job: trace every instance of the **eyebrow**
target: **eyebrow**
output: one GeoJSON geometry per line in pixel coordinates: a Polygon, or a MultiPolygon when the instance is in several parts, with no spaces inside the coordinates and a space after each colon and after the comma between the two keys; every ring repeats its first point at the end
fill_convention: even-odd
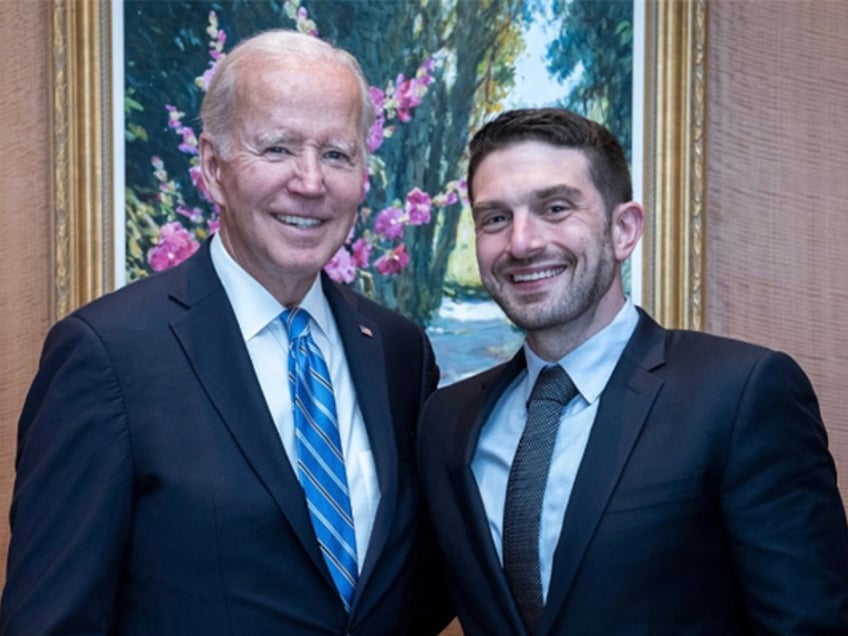
{"type": "Polygon", "coordinates": [[[284,130],[273,130],[271,131],[264,131],[257,135],[256,138],[257,143],[263,146],[294,143],[296,141],[296,137],[291,132],[284,130]]]}
{"type": "MultiPolygon", "coordinates": [[[[301,135],[291,131],[285,129],[261,133],[257,139],[258,143],[262,146],[299,144],[303,141],[301,135]]],[[[351,141],[345,140],[341,138],[330,138],[322,142],[322,148],[337,148],[348,154],[354,155],[359,152],[360,145],[357,140],[351,141]]]]}
{"type": "MultiPolygon", "coordinates": [[[[578,188],[564,184],[557,184],[552,186],[533,191],[531,193],[531,197],[537,201],[541,201],[553,198],[565,198],[572,201],[577,200],[582,200],[584,196],[582,191],[578,188]]],[[[507,207],[501,200],[493,200],[491,201],[483,201],[472,205],[472,214],[483,212],[489,210],[507,207]]]]}
{"type": "Polygon", "coordinates": [[[533,195],[538,200],[560,197],[571,199],[581,199],[583,195],[582,191],[578,188],[566,185],[567,184],[558,184],[553,186],[534,191],[533,195]]]}

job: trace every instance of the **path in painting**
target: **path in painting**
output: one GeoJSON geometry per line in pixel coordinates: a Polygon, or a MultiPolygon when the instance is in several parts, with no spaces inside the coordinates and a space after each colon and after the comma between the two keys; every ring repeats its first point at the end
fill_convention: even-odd
{"type": "Polygon", "coordinates": [[[523,334],[512,327],[498,306],[493,301],[457,301],[446,298],[427,330],[432,343],[441,372],[440,386],[445,386],[510,359],[522,344],[523,334]]]}

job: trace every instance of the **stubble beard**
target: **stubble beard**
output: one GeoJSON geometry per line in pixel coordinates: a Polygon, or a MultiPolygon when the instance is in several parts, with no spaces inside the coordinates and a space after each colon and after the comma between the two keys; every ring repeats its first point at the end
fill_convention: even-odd
{"type": "Polygon", "coordinates": [[[614,280],[617,265],[613,256],[611,246],[607,242],[596,266],[590,271],[577,272],[575,268],[576,258],[569,253],[568,259],[571,264],[565,274],[571,276],[571,282],[556,297],[548,294],[537,299],[517,300],[509,293],[509,284],[501,284],[496,276],[492,275],[484,278],[483,282],[490,295],[514,324],[527,332],[538,332],[558,329],[585,322],[591,322],[598,304],[611,287],[614,280]]]}

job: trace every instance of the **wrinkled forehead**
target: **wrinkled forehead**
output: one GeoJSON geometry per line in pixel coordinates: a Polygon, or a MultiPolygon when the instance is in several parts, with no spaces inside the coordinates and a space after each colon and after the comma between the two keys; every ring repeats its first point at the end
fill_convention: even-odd
{"type": "Polygon", "coordinates": [[[266,56],[259,59],[250,60],[239,75],[235,90],[234,108],[242,115],[274,109],[283,104],[296,108],[300,107],[311,108],[314,116],[326,116],[330,110],[334,109],[353,118],[357,125],[357,134],[362,134],[359,129],[362,118],[363,100],[360,83],[353,70],[333,59],[299,57],[266,56]],[[320,112],[315,111],[316,101],[322,108],[320,112]]]}

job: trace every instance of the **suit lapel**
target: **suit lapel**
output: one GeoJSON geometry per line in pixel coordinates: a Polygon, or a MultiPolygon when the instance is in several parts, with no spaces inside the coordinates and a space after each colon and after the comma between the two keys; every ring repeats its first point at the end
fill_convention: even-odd
{"type": "Polygon", "coordinates": [[[184,264],[182,285],[172,291],[171,298],[185,307],[185,313],[171,322],[171,327],[190,361],[200,383],[238,446],[260,481],[270,493],[291,525],[303,546],[318,568],[330,579],[315,538],[302,490],[286,454],[266,404],[229,300],[212,266],[207,242],[196,255],[184,264]]]}
{"type": "Polygon", "coordinates": [[[454,440],[451,446],[454,450],[449,468],[453,486],[469,532],[471,547],[483,570],[481,579],[484,585],[490,585],[498,607],[503,608],[514,633],[521,634],[525,629],[502,569],[491,535],[486,511],[479,493],[479,489],[471,467],[481,430],[498,401],[510,384],[524,370],[526,362],[522,348],[510,361],[485,373],[480,379],[479,389],[466,404],[458,417],[454,440]]]}
{"type": "Polygon", "coordinates": [[[399,480],[395,433],[389,400],[387,370],[382,362],[385,358],[382,336],[377,325],[359,312],[355,298],[347,289],[334,285],[327,277],[322,275],[324,293],[332,310],[343,345],[357,400],[366,428],[375,464],[381,497],[370,540],[365,552],[360,551],[360,558],[364,558],[357,593],[364,588],[389,537],[397,504],[397,484],[399,480]]]}
{"type": "Polygon", "coordinates": [[[559,543],[555,551],[552,577],[540,631],[546,633],[561,610],[589,544],[663,382],[650,372],[664,362],[664,331],[640,310],[640,321],[603,393],[584,455],[580,465],[566,513],[559,543]]]}

